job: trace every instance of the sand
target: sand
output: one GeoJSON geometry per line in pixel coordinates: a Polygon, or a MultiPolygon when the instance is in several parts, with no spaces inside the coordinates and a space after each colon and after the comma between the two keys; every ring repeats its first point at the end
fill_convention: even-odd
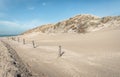
{"type": "Polygon", "coordinates": [[[17,55],[16,51],[12,48],[11,47],[11,46],[3,41],[0,41],[0,77],[2,77],[38,77],[34,75],[34,76],[33,75],[28,66],[24,64],[18,55],[17,55]]]}
{"type": "Polygon", "coordinates": [[[114,30],[109,30],[93,32],[84,34],[69,33],[49,34],[36,33],[25,35],[20,36],[16,36],[16,41],[10,40],[12,39],[2,38],[2,40],[3,40],[11,46],[16,52],[24,63],[25,64],[27,64],[32,71],[33,72],[38,76],[41,77],[120,77],[120,40],[119,42],[120,36],[120,30],[118,29],[112,29],[114,30]],[[59,45],[62,46],[62,52],[64,52],[64,53],[60,58],[59,55],[59,45]],[[34,49],[31,41],[34,40],[35,42],[35,47],[34,49]],[[25,46],[22,41],[23,37],[26,41],[25,46]],[[17,38],[18,37],[19,37],[20,41],[18,43],[17,38]]]}

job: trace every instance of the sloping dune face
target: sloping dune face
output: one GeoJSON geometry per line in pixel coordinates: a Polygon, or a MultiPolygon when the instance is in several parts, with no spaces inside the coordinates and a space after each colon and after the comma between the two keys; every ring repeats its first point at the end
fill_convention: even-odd
{"type": "Polygon", "coordinates": [[[104,29],[110,27],[120,27],[120,16],[116,16],[112,17],[111,16],[100,18],[96,16],[86,14],[84,15],[78,15],[74,17],[70,18],[67,20],[59,22],[55,24],[51,24],[43,25],[39,27],[35,28],[31,30],[27,31],[24,33],[22,34],[28,34],[34,32],[49,33],[85,33],[99,30],[104,29]]]}

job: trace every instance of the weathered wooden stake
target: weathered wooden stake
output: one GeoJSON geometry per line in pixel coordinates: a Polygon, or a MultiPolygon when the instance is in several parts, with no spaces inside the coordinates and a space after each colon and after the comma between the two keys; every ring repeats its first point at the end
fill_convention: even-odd
{"type": "Polygon", "coordinates": [[[18,43],[20,41],[18,36],[18,43]]]}
{"type": "Polygon", "coordinates": [[[14,38],[13,36],[13,40],[14,42],[14,38]]]}
{"type": "Polygon", "coordinates": [[[12,37],[13,42],[14,40],[14,38],[12,37]]]}
{"type": "Polygon", "coordinates": [[[14,36],[13,39],[15,41],[16,41],[14,36]]]}
{"type": "Polygon", "coordinates": [[[61,46],[59,46],[59,52],[58,56],[61,57],[61,46]]]}
{"type": "Polygon", "coordinates": [[[35,44],[34,40],[32,41],[33,47],[34,48],[35,48],[35,44]]]}
{"type": "Polygon", "coordinates": [[[13,37],[10,38],[13,40],[13,37]]]}
{"type": "Polygon", "coordinates": [[[25,44],[25,39],[23,39],[23,44],[25,44]]]}
{"type": "Polygon", "coordinates": [[[16,41],[16,38],[14,36],[14,41],[16,41]]]}

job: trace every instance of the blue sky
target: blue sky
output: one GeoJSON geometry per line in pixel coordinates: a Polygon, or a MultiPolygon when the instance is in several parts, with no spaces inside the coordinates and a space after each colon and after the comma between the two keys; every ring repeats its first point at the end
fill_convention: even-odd
{"type": "Polygon", "coordinates": [[[96,15],[101,17],[106,16],[111,16],[120,15],[120,0],[0,0],[0,34],[18,34],[25,31],[26,30],[30,29],[43,24],[54,23],[64,20],[76,15],[81,14],[91,14],[96,15]]]}

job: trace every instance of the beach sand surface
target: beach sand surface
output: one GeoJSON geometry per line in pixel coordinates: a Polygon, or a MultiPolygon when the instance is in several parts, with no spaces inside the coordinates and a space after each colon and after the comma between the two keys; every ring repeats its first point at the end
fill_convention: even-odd
{"type": "Polygon", "coordinates": [[[106,30],[93,32],[89,33],[82,34],[70,33],[50,33],[52,34],[36,33],[28,34],[26,35],[16,36],[16,41],[14,41],[10,39],[9,40],[6,38],[2,38],[2,40],[9,44],[16,52],[25,64],[27,64],[32,71],[33,72],[40,77],[120,77],[120,33],[120,29],[109,29],[111,30],[106,30]],[[59,46],[61,46],[61,53],[63,53],[60,57],[59,54],[59,46]],[[35,49],[32,44],[32,43],[33,39],[35,43],[35,49]],[[25,44],[23,44],[23,39],[25,39],[25,44]],[[19,36],[19,43],[17,40],[19,36]]]}

